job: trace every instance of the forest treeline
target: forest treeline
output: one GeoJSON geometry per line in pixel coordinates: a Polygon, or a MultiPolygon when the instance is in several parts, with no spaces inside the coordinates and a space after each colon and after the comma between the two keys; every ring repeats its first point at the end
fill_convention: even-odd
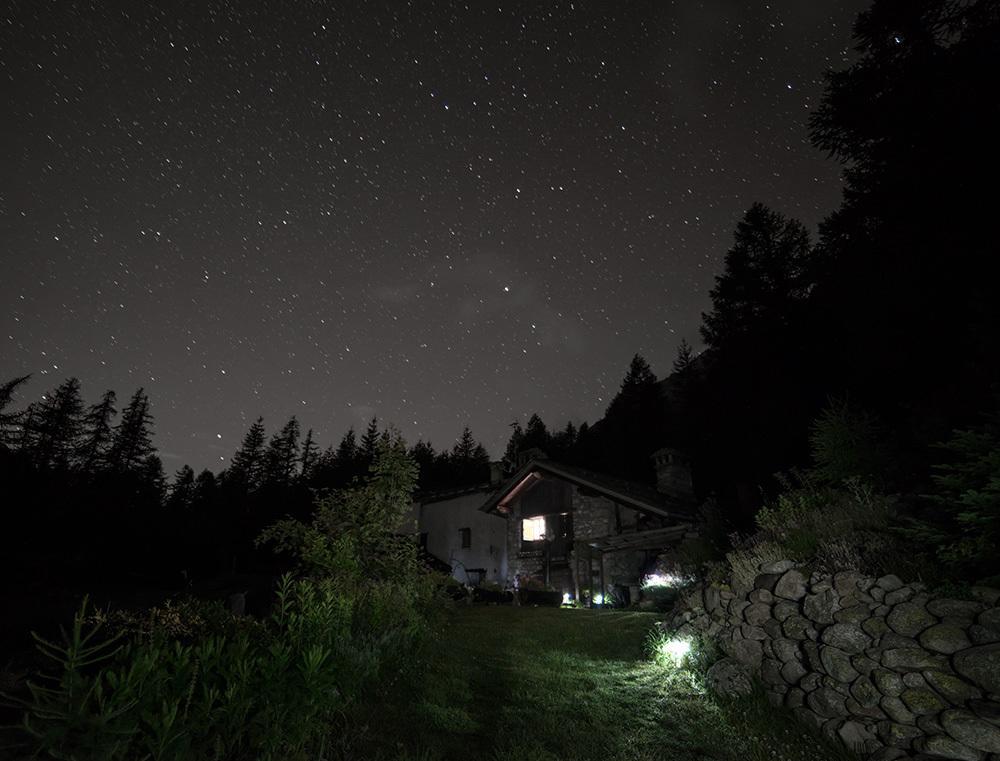
{"type": "MultiPolygon", "coordinates": [[[[106,391],[95,404],[85,404],[79,379],[70,378],[23,409],[14,410],[17,391],[28,379],[25,375],[0,385],[0,476],[7,508],[4,555],[5,578],[71,578],[80,584],[115,577],[128,583],[177,583],[182,577],[199,578],[256,568],[258,560],[271,554],[256,552],[252,543],[263,528],[285,517],[304,518],[310,514],[316,493],[345,488],[367,473],[380,443],[391,437],[374,417],[359,437],[351,427],[336,444],[321,450],[311,429],[304,431],[295,416],[269,436],[261,417],[250,426],[226,468],[217,473],[207,469],[197,473],[187,464],[168,477],[153,445],[153,418],[149,396],[139,388],[119,412],[114,391],[106,391]]],[[[419,469],[419,488],[427,490],[482,482],[489,479],[489,454],[466,427],[452,448],[438,452],[429,442],[419,441],[408,450],[419,469]]]]}

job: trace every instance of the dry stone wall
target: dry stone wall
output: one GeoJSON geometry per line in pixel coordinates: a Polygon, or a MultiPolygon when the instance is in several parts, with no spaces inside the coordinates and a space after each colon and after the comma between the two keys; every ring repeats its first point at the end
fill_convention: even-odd
{"type": "Polygon", "coordinates": [[[892,574],[875,579],[849,570],[835,575],[807,574],[788,560],[762,565],[751,589],[734,589],[725,585],[705,585],[686,595],[663,626],[679,636],[699,634],[713,639],[726,655],[708,671],[709,686],[723,694],[749,691],[752,677],[762,681],[773,704],[787,706],[802,722],[873,760],[949,758],[973,761],[1000,761],[1000,589],[972,588],[972,600],[930,595],[920,583],[907,584],[892,574]]]}

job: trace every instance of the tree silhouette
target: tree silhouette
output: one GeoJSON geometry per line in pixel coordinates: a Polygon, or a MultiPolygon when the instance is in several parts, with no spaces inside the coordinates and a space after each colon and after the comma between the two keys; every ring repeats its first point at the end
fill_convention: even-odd
{"type": "Polygon", "coordinates": [[[97,470],[107,466],[107,461],[113,437],[112,420],[117,413],[115,406],[116,396],[114,390],[106,390],[100,402],[90,407],[84,417],[82,425],[84,440],[79,452],[79,463],[81,470],[91,474],[97,470]]]}
{"type": "Polygon", "coordinates": [[[693,350],[691,346],[683,337],[677,349],[677,354],[672,365],[672,372],[679,375],[687,373],[691,368],[695,358],[693,350]]]}
{"type": "Polygon", "coordinates": [[[23,375],[15,378],[0,385],[0,447],[11,447],[20,437],[20,425],[24,417],[24,412],[10,412],[6,410],[12,402],[15,390],[30,379],[30,375],[23,375]]]}
{"type": "Polygon", "coordinates": [[[129,403],[123,411],[121,419],[115,428],[108,457],[112,467],[120,472],[142,472],[147,464],[147,459],[154,451],[151,426],[153,418],[149,411],[150,402],[143,388],[139,388],[133,395],[129,403]]]}
{"type": "Polygon", "coordinates": [[[710,295],[713,307],[711,312],[703,315],[702,337],[708,346],[718,348],[741,340],[754,330],[758,335],[786,326],[796,319],[811,285],[810,248],[808,232],[800,222],[785,217],[756,202],[737,225],[734,245],[725,256],[724,271],[718,276],[710,295]]]}
{"type": "Polygon", "coordinates": [[[167,506],[172,509],[189,509],[194,502],[196,495],[195,474],[192,468],[186,464],[175,473],[174,480],[169,489],[169,494],[167,506]]]}
{"type": "Polygon", "coordinates": [[[81,430],[81,420],[83,404],[80,394],[80,381],[75,378],[69,378],[38,404],[34,405],[30,429],[32,456],[39,467],[50,469],[67,469],[76,450],[81,430]]]}
{"type": "Polygon", "coordinates": [[[319,459],[318,448],[314,440],[313,428],[309,428],[302,443],[300,459],[300,472],[301,476],[304,480],[308,480],[312,477],[314,469],[319,459]]]}
{"type": "Polygon", "coordinates": [[[266,433],[262,417],[259,417],[251,426],[245,435],[240,447],[234,455],[226,474],[226,480],[247,492],[257,491],[263,483],[264,477],[264,450],[266,433]]]}
{"type": "Polygon", "coordinates": [[[370,466],[373,461],[379,442],[379,432],[377,419],[374,415],[369,422],[365,432],[362,437],[360,444],[360,457],[366,470],[370,466]]]}
{"type": "Polygon", "coordinates": [[[268,445],[264,458],[265,467],[264,480],[266,485],[286,486],[291,483],[297,472],[297,467],[299,463],[299,451],[300,425],[297,419],[293,415],[277,434],[273,435],[268,445]]]}

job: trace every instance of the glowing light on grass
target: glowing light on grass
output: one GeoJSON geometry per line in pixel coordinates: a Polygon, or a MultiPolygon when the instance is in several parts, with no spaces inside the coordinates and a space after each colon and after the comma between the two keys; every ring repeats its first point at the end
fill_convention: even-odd
{"type": "Polygon", "coordinates": [[[668,655],[676,659],[682,658],[689,653],[691,649],[691,645],[690,641],[685,639],[674,638],[665,640],[660,646],[660,649],[663,654],[668,655]]]}
{"type": "Polygon", "coordinates": [[[571,595],[567,592],[565,594],[564,592],[562,599],[562,603],[563,605],[567,605],[571,603],[572,599],[571,595]]]}

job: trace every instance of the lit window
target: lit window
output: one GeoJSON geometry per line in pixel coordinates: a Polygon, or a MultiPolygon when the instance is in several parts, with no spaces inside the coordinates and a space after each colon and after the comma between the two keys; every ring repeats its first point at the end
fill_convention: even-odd
{"type": "Polygon", "coordinates": [[[522,537],[523,541],[540,541],[545,539],[546,527],[544,517],[537,517],[522,520],[522,537]]]}

